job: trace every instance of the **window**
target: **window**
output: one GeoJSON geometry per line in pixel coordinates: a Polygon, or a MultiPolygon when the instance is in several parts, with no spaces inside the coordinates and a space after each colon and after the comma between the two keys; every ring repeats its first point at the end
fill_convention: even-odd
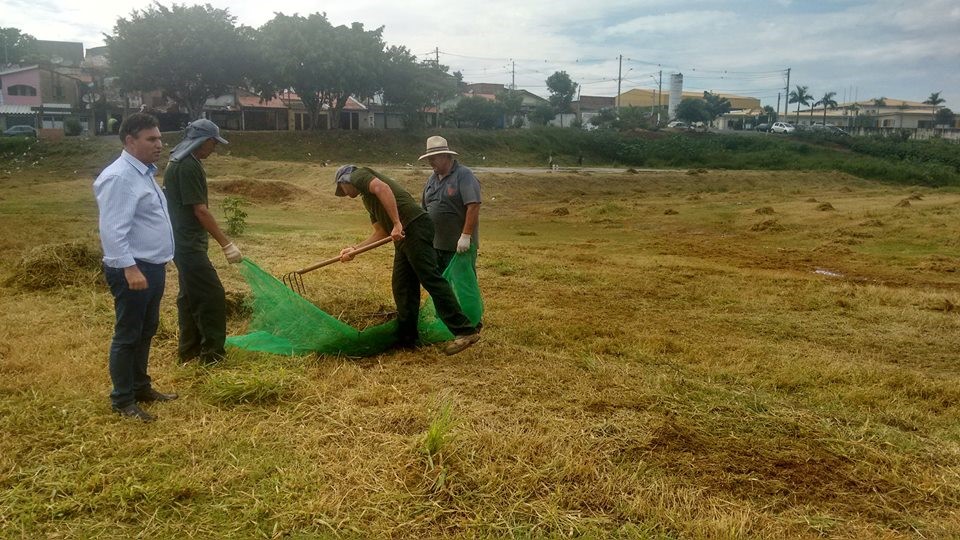
{"type": "Polygon", "coordinates": [[[13,85],[8,88],[8,95],[13,96],[36,96],[37,92],[36,88],[26,85],[13,85]]]}

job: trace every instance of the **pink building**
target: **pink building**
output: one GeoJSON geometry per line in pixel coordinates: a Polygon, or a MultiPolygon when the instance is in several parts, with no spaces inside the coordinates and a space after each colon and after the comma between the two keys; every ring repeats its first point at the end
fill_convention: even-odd
{"type": "Polygon", "coordinates": [[[24,105],[38,108],[42,105],[40,68],[36,66],[22,67],[0,72],[0,85],[2,85],[2,97],[0,97],[0,104],[17,105],[24,105]]]}

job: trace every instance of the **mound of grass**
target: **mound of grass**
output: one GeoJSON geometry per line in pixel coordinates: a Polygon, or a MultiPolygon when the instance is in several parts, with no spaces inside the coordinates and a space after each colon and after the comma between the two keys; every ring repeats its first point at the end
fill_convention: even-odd
{"type": "Polygon", "coordinates": [[[67,243],[41,245],[33,247],[20,259],[14,270],[14,275],[7,280],[7,284],[20,287],[25,290],[42,290],[60,287],[90,285],[97,282],[101,273],[101,253],[99,248],[81,240],[67,243]]]}
{"type": "Polygon", "coordinates": [[[203,386],[202,391],[213,402],[226,405],[237,404],[254,404],[265,405],[275,403],[291,397],[300,383],[301,377],[293,372],[280,368],[258,365],[253,365],[243,369],[213,370],[203,386]]]}

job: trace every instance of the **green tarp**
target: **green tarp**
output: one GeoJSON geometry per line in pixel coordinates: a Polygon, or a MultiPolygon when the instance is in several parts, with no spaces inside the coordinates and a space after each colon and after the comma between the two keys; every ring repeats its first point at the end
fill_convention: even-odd
{"type": "MultiPolygon", "coordinates": [[[[241,262],[241,272],[251,289],[253,315],[246,335],[228,337],[226,345],[247,350],[287,355],[314,353],[354,356],[371,356],[387,349],[396,342],[396,320],[391,321],[359,331],[335,318],[296,293],[248,259],[241,262]]],[[[475,250],[455,256],[443,275],[451,283],[464,312],[473,324],[477,324],[483,315],[483,304],[474,270],[475,250]]],[[[452,335],[436,314],[432,299],[428,298],[421,308],[418,327],[421,344],[435,343],[452,339],[452,335]]]]}

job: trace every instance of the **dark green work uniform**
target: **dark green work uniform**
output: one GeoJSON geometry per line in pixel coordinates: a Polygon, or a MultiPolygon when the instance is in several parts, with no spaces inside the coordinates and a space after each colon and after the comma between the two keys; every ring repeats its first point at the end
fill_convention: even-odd
{"type": "Polygon", "coordinates": [[[361,167],[352,172],[350,182],[361,194],[364,206],[370,215],[371,223],[378,223],[388,234],[393,230],[394,223],[377,197],[370,190],[369,184],[375,177],[388,185],[396,199],[400,219],[404,229],[405,238],[395,244],[395,254],[392,278],[392,289],[398,312],[398,345],[402,347],[415,345],[418,338],[417,329],[421,284],[432,297],[439,317],[455,336],[475,334],[477,330],[463,312],[451,286],[438,271],[436,253],[433,247],[434,227],[429,217],[412,196],[392,179],[368,168],[361,167]]]}
{"type": "Polygon", "coordinates": [[[164,175],[164,191],[166,195],[174,234],[175,247],[174,262],[178,270],[179,292],[177,299],[179,326],[179,338],[178,355],[182,362],[198,357],[204,363],[216,362],[225,356],[224,344],[226,336],[225,290],[208,256],[208,234],[194,214],[193,204],[208,204],[208,192],[205,172],[199,160],[190,153],[179,161],[170,161],[164,175]]]}

